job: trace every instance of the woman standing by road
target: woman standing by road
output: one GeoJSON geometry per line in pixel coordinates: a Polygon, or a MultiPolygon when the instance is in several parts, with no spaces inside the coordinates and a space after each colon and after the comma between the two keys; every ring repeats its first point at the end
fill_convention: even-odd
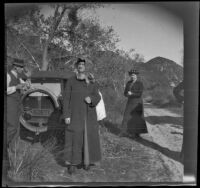
{"type": "Polygon", "coordinates": [[[148,133],[146,123],[144,119],[143,101],[142,99],[143,85],[141,81],[139,81],[137,76],[139,73],[137,70],[133,69],[129,71],[130,80],[127,82],[124,93],[125,97],[128,97],[128,99],[125,110],[121,128],[122,132],[121,132],[120,136],[123,136],[127,134],[127,133],[131,135],[132,138],[136,138],[138,137],[140,133],[148,133]]]}
{"type": "Polygon", "coordinates": [[[100,161],[101,159],[100,142],[99,138],[98,129],[97,116],[95,107],[99,102],[101,98],[99,94],[95,83],[91,83],[86,75],[86,64],[85,60],[79,58],[75,65],[77,69],[77,74],[69,79],[66,84],[64,96],[64,102],[63,115],[65,119],[67,126],[65,133],[65,164],[69,165],[69,173],[71,174],[75,172],[76,168],[82,167],[88,171],[90,165],[100,161]]]}

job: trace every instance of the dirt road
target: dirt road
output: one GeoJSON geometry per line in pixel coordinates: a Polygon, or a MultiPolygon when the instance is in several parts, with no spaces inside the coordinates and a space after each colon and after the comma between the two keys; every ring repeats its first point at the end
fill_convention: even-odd
{"type": "Polygon", "coordinates": [[[178,114],[176,113],[171,112],[167,109],[157,108],[151,105],[146,104],[145,107],[145,120],[146,118],[149,133],[154,143],[157,144],[155,147],[159,153],[158,153],[160,157],[163,161],[163,165],[167,168],[175,181],[182,181],[183,171],[183,165],[180,161],[180,153],[182,145],[183,137],[183,112],[178,114]]]}

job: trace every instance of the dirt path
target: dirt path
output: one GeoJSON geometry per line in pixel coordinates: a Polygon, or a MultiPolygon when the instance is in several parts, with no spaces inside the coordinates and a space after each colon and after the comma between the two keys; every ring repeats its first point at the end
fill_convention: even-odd
{"type": "Polygon", "coordinates": [[[180,156],[179,156],[181,149],[183,137],[183,118],[182,114],[179,114],[173,113],[168,110],[154,107],[150,105],[145,105],[145,117],[147,121],[148,131],[152,138],[154,143],[158,144],[157,150],[160,157],[163,161],[163,165],[167,168],[174,177],[174,179],[180,181],[182,180],[183,172],[183,166],[181,162],[180,164],[180,156]]]}

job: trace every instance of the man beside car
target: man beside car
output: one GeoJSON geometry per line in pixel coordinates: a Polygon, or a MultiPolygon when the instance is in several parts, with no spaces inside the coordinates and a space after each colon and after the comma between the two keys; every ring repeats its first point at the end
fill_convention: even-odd
{"type": "Polygon", "coordinates": [[[6,90],[7,96],[6,95],[7,101],[7,106],[6,104],[7,112],[7,120],[6,135],[7,145],[12,148],[15,140],[19,135],[19,118],[21,110],[20,103],[20,99],[22,94],[22,90],[26,89],[30,87],[30,83],[24,81],[23,79],[27,79],[30,74],[30,72],[26,73],[24,73],[25,64],[24,60],[14,58],[12,65],[11,70],[7,72],[7,92],[6,90]]]}

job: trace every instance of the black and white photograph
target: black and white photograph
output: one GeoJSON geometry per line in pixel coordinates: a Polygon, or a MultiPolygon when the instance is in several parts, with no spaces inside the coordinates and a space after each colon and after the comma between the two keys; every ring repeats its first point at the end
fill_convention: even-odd
{"type": "MultiPolygon", "coordinates": [[[[187,151],[187,147],[184,147],[184,109],[186,108],[184,94],[185,63],[184,28],[184,20],[172,11],[159,3],[115,2],[111,3],[101,2],[92,3],[84,2],[52,3],[10,3],[4,4],[5,14],[5,41],[4,76],[5,80],[4,109],[2,178],[3,186],[30,185],[93,185],[126,185],[158,183],[162,184],[170,183],[174,184],[184,182],[184,155],[187,151]]],[[[191,183],[195,183],[195,179],[190,179],[191,183]]]]}

